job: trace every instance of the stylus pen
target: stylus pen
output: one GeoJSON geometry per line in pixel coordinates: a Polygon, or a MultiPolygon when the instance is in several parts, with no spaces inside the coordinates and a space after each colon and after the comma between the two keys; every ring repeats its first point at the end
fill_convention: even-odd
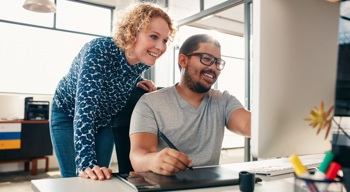
{"type": "MultiPolygon", "coordinates": [[[[158,135],[165,141],[163,142],[166,142],[169,147],[178,151],[179,151],[167,137],[160,131],[158,131],[158,135]]],[[[193,170],[193,168],[191,167],[187,167],[191,170],[193,170]]]]}

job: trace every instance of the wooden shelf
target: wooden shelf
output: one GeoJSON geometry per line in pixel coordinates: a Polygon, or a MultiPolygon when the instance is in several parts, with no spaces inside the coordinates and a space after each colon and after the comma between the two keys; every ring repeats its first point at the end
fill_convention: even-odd
{"type": "Polygon", "coordinates": [[[29,124],[33,123],[38,124],[45,123],[49,123],[49,120],[27,120],[19,119],[17,120],[0,120],[0,123],[18,123],[29,124]]]}

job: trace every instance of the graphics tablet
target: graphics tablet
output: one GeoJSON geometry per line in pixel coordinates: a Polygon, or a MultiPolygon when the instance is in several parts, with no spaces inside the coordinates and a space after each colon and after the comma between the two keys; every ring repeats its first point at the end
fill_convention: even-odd
{"type": "Polygon", "coordinates": [[[209,187],[213,187],[229,185],[239,185],[239,176],[238,172],[218,166],[214,167],[205,167],[195,168],[192,170],[182,171],[173,176],[165,176],[161,175],[151,172],[131,172],[128,174],[124,174],[114,173],[112,174],[125,182],[132,187],[137,191],[159,191],[174,190],[189,189],[209,187]]]}

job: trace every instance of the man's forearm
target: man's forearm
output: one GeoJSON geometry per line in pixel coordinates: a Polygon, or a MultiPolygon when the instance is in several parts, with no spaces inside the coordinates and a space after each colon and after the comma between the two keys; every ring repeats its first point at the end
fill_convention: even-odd
{"type": "Polygon", "coordinates": [[[151,171],[150,166],[153,160],[154,153],[140,152],[131,152],[130,155],[130,159],[132,166],[134,170],[134,171],[139,172],[151,171]]]}

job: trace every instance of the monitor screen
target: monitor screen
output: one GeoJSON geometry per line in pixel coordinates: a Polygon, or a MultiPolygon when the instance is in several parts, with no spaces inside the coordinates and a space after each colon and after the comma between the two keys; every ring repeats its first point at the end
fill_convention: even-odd
{"type": "Polygon", "coordinates": [[[330,136],[326,139],[324,129],[317,135],[317,129],[312,129],[304,119],[313,107],[319,107],[322,100],[327,108],[334,104],[336,80],[338,48],[338,37],[339,3],[332,3],[325,1],[309,1],[299,0],[295,1],[285,0],[277,1],[253,1],[253,46],[251,70],[252,74],[251,85],[251,104],[252,120],[251,143],[251,153],[253,158],[264,158],[287,157],[293,154],[301,155],[322,153],[331,149],[330,136]]]}
{"type": "Polygon", "coordinates": [[[339,43],[338,56],[337,82],[336,83],[336,96],[335,105],[334,116],[350,116],[350,1],[342,1],[340,7],[339,35],[338,42],[339,43]]]}

